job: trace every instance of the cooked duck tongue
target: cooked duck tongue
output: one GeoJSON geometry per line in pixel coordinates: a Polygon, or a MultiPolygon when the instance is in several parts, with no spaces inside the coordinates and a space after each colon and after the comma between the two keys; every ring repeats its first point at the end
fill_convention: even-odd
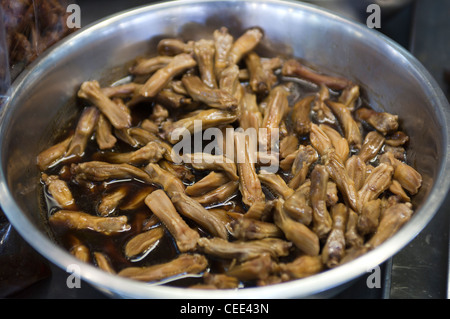
{"type": "Polygon", "coordinates": [[[172,202],[180,213],[184,216],[194,221],[202,227],[212,235],[219,238],[228,239],[228,232],[226,226],[215,214],[211,214],[208,210],[204,208],[201,204],[184,193],[176,192],[171,198],[172,202]]]}
{"type": "Polygon", "coordinates": [[[345,88],[350,84],[348,80],[338,77],[331,76],[320,74],[310,69],[303,65],[298,61],[294,59],[290,59],[285,62],[282,69],[282,74],[285,76],[299,77],[317,84],[323,84],[332,89],[341,90],[345,88]]]}
{"type": "Polygon", "coordinates": [[[62,224],[72,229],[87,229],[106,234],[107,235],[113,234],[119,232],[128,231],[131,227],[127,222],[127,216],[107,217],[103,217],[95,216],[79,211],[60,210],[52,215],[49,219],[50,223],[55,224],[62,224]]]}
{"type": "Polygon", "coordinates": [[[196,274],[200,273],[206,269],[209,264],[204,256],[197,254],[182,254],[169,262],[146,267],[129,267],[122,270],[118,273],[118,275],[136,280],[148,282],[160,281],[170,277],[174,277],[187,274],[196,274]]]}
{"type": "Polygon", "coordinates": [[[211,107],[222,109],[226,109],[231,110],[237,107],[238,101],[231,94],[224,90],[216,88],[212,88],[205,84],[200,77],[193,75],[185,75],[182,79],[183,84],[187,91],[194,101],[201,102],[211,107]]]}
{"type": "Polygon", "coordinates": [[[125,163],[133,165],[138,165],[157,162],[162,159],[164,154],[166,150],[159,142],[151,141],[144,146],[133,152],[123,153],[118,153],[114,152],[108,153],[103,154],[102,156],[107,162],[114,163],[125,163]]]}
{"type": "Polygon", "coordinates": [[[129,112],[125,109],[111,100],[110,98],[103,93],[98,82],[99,81],[87,81],[82,84],[80,89],[78,92],[79,97],[87,99],[97,107],[108,119],[113,126],[118,129],[126,128],[131,126],[131,116],[129,112]]]}
{"type": "Polygon", "coordinates": [[[187,225],[178,212],[170,199],[163,190],[157,190],[146,196],[145,203],[150,209],[166,227],[174,238],[177,244],[177,246],[180,252],[185,252],[194,250],[197,245],[197,241],[200,237],[197,231],[194,230],[187,225]]]}
{"type": "Polygon", "coordinates": [[[197,65],[197,63],[193,57],[189,54],[185,53],[180,53],[174,57],[172,61],[162,68],[156,71],[146,82],[139,90],[138,92],[141,96],[146,97],[154,97],[177,75],[181,73],[187,69],[191,68],[197,65]]]}
{"type": "Polygon", "coordinates": [[[238,64],[241,59],[248,53],[254,49],[259,43],[263,37],[263,32],[258,28],[250,28],[243,33],[239,38],[237,38],[233,44],[229,53],[229,64],[238,64]]]}

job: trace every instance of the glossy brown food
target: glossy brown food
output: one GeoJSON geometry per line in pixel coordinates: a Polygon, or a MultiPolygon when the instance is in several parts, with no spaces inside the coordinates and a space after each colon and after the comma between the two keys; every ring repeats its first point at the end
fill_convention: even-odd
{"type": "Polygon", "coordinates": [[[252,28],[239,34],[232,34],[224,26],[205,39],[162,39],[154,50],[157,54],[137,58],[129,72],[128,83],[101,86],[97,80],[89,80],[81,84],[78,92],[80,115],[37,159],[48,220],[56,239],[81,261],[93,263],[107,272],[141,281],[202,289],[232,289],[273,284],[306,277],[340,265],[378,246],[390,237],[411,218],[414,209],[411,198],[420,191],[422,177],[407,161],[408,135],[400,128],[398,115],[374,111],[360,95],[364,89],[343,76],[331,75],[311,67],[299,59],[260,55],[259,46],[265,35],[260,28],[252,28]]]}

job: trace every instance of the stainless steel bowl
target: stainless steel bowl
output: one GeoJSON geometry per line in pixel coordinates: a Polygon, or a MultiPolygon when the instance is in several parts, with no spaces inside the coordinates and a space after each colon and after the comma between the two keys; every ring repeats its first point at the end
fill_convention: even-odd
{"type": "Polygon", "coordinates": [[[57,45],[38,60],[14,82],[10,99],[2,110],[0,134],[0,199],[2,208],[13,225],[34,248],[56,265],[66,270],[71,264],[79,264],[81,278],[113,296],[132,298],[263,298],[322,297],[331,295],[345,285],[395,254],[414,238],[432,218],[448,191],[450,180],[449,144],[450,130],[450,106],[436,83],[422,65],[405,50],[391,40],[361,24],[355,23],[314,6],[291,1],[256,0],[250,1],[207,1],[197,0],[169,2],[139,8],[110,17],[75,33],[57,45]],[[103,79],[105,83],[124,74],[124,65],[138,55],[149,53],[161,37],[176,36],[193,39],[209,36],[213,30],[224,25],[235,35],[250,26],[261,26],[265,31],[264,49],[306,59],[317,65],[350,78],[363,86],[372,105],[377,109],[399,114],[404,128],[411,139],[408,156],[412,164],[423,176],[423,187],[414,200],[417,207],[415,215],[397,234],[376,249],[357,259],[337,268],[303,279],[265,287],[220,291],[206,291],[145,284],[111,275],[87,264],[82,264],[53,241],[48,235],[39,200],[39,173],[35,164],[36,155],[49,144],[56,129],[76,113],[74,96],[81,83],[90,79],[103,79]]]}

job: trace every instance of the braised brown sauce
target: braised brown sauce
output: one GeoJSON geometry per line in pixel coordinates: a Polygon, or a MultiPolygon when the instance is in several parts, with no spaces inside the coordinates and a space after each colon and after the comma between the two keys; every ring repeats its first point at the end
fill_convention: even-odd
{"type": "MultiPolygon", "coordinates": [[[[47,174],[58,174],[66,180],[76,201],[78,210],[94,215],[98,215],[97,205],[103,195],[119,187],[126,187],[128,195],[122,200],[121,204],[110,216],[126,215],[131,226],[131,230],[112,235],[106,235],[89,230],[73,230],[63,225],[53,224],[51,229],[57,241],[68,250],[79,242],[88,247],[92,257],[92,252],[104,252],[110,260],[112,266],[116,272],[130,266],[147,266],[167,262],[175,258],[179,253],[173,239],[167,230],[157,246],[148,253],[130,260],[125,257],[124,250],[125,245],[132,237],[141,232],[146,223],[151,221],[152,213],[149,208],[144,205],[135,210],[125,210],[121,209],[136,193],[145,188],[149,188],[149,185],[133,180],[116,180],[94,183],[94,187],[90,188],[85,185],[81,185],[73,180],[69,170],[70,163],[62,163],[48,170],[47,174]]],[[[314,94],[318,92],[317,86],[310,83],[306,83],[292,79],[283,79],[279,76],[280,83],[290,83],[292,93],[289,100],[290,106],[308,94],[314,94]]],[[[240,193],[236,192],[234,196],[223,203],[219,203],[206,208],[221,208],[232,212],[243,213],[248,209],[242,201],[240,193]]],[[[133,125],[137,125],[151,114],[152,105],[142,103],[133,107],[133,125]]],[[[210,271],[216,273],[224,272],[229,266],[232,261],[208,256],[210,264],[210,271]]],[[[98,160],[101,156],[102,151],[98,149],[95,140],[91,138],[82,161],[98,160]]],[[[44,184],[42,182],[42,197],[47,215],[51,216],[56,210],[55,204],[49,195],[44,184]]],[[[167,284],[181,286],[188,286],[201,281],[198,275],[178,280],[167,284]]],[[[128,152],[133,150],[131,146],[119,140],[112,151],[119,152],[128,152]]],[[[198,230],[201,236],[209,236],[208,232],[189,220],[185,220],[188,225],[198,230]]],[[[199,180],[209,172],[197,171],[189,168],[195,177],[193,182],[199,180]]],[[[268,188],[263,185],[264,194],[268,200],[277,198],[268,188]]],[[[169,110],[172,118],[180,118],[184,113],[179,110],[169,110]]],[[[288,131],[292,125],[287,117],[286,123],[288,131]]],[[[357,105],[367,107],[367,104],[360,100],[357,105]]],[[[304,138],[300,143],[309,144],[308,138],[304,138]]],[[[246,282],[243,286],[251,286],[256,283],[246,282]]],[[[330,90],[331,97],[338,94],[330,90]]],[[[288,178],[286,174],[280,171],[281,176],[288,178]]],[[[340,127],[336,124],[335,129],[341,131],[340,127]]],[[[311,114],[314,122],[316,114],[311,114]]],[[[66,135],[71,132],[65,131],[62,135],[66,135]]],[[[292,259],[295,254],[291,254],[288,258],[292,259]]],[[[60,136],[57,140],[61,140],[64,136],[60,136]]],[[[157,190],[157,186],[150,186],[157,190]]],[[[153,227],[159,226],[156,223],[153,227]]]]}

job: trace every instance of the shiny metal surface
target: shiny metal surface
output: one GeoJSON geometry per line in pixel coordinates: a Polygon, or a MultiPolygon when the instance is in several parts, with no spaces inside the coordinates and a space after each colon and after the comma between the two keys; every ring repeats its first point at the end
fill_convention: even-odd
{"type": "Polygon", "coordinates": [[[47,237],[45,224],[40,216],[38,176],[35,158],[39,151],[48,145],[55,129],[75,113],[73,98],[80,84],[85,80],[101,78],[105,83],[124,74],[124,65],[138,55],[148,53],[162,36],[180,36],[190,40],[210,36],[212,30],[225,24],[235,35],[250,26],[259,25],[265,30],[264,50],[284,53],[309,60],[320,67],[345,75],[363,86],[367,93],[369,101],[374,107],[399,114],[405,131],[412,138],[408,156],[412,164],[424,177],[423,187],[415,199],[417,210],[411,221],[393,237],[373,251],[343,266],[308,278],[267,287],[251,288],[235,291],[205,291],[150,285],[110,275],[87,264],[80,265],[81,277],[109,295],[130,298],[268,298],[323,297],[330,296],[356,278],[392,256],[413,239],[432,218],[449,189],[450,173],[449,151],[450,119],[448,102],[436,83],[422,65],[406,51],[385,37],[360,24],[354,23],[316,7],[295,2],[268,1],[178,1],[143,7],[113,16],[72,35],[43,56],[15,81],[11,98],[2,110],[0,133],[0,203],[11,223],[33,247],[62,269],[79,262],[47,237]]]}
{"type": "MultiPolygon", "coordinates": [[[[449,256],[450,194],[447,195],[441,207],[430,222],[414,240],[393,257],[391,276],[391,285],[390,298],[395,299],[409,298],[414,299],[433,299],[447,298],[449,256]]],[[[450,44],[447,40],[450,34],[450,24],[446,12],[450,12],[450,2],[443,0],[428,1],[424,0],[417,0],[415,4],[412,19],[411,39],[409,49],[434,77],[448,98],[450,98],[449,88],[444,79],[444,71],[448,64],[448,52],[450,52],[450,44]]]]}

